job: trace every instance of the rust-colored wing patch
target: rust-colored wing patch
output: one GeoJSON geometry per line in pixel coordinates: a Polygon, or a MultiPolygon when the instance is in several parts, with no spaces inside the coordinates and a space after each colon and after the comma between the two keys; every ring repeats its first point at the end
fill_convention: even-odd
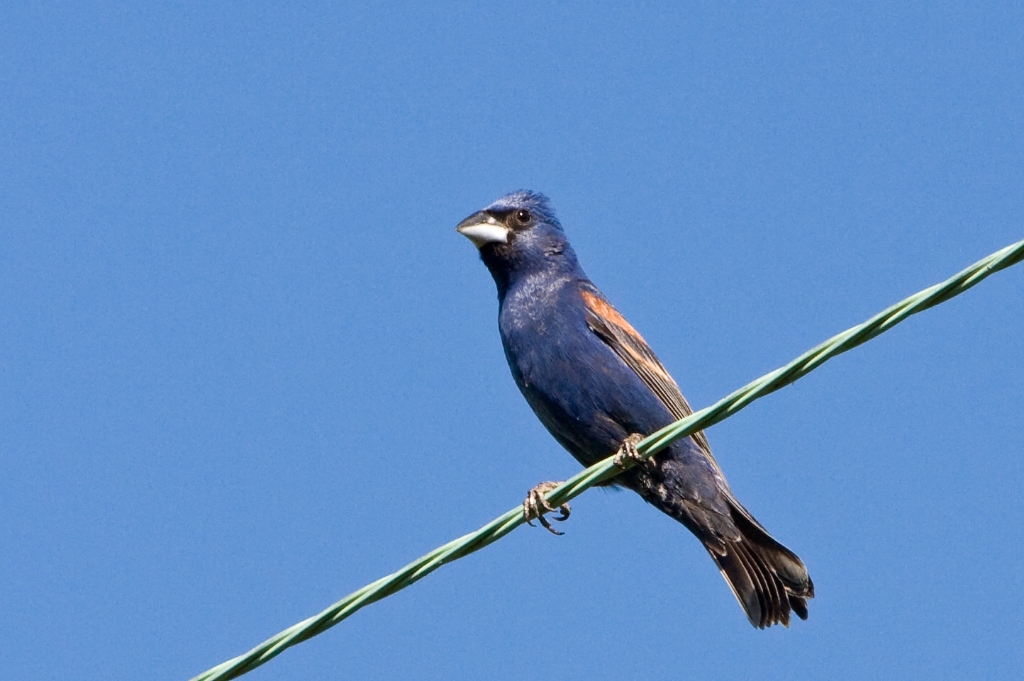
{"type": "MultiPolygon", "coordinates": [[[[588,325],[641,379],[658,397],[676,419],[684,418],[693,412],[677,385],[640,335],[622,316],[591,284],[581,289],[581,294],[587,310],[588,325]]],[[[701,430],[691,436],[717,469],[706,437],[701,430]]]]}
{"type": "Polygon", "coordinates": [[[679,389],[641,336],[610,303],[592,292],[584,290],[582,294],[589,313],[588,324],[604,338],[599,329],[607,330],[610,337],[620,339],[620,345],[613,345],[606,338],[605,341],[619,354],[625,353],[629,355],[629,360],[625,360],[635,371],[639,368],[646,374],[656,376],[660,382],[668,384],[678,393],[679,389]]]}
{"type": "Polygon", "coordinates": [[[615,325],[641,343],[645,343],[640,335],[611,304],[598,294],[592,291],[585,289],[581,292],[588,310],[602,319],[615,325]]]}

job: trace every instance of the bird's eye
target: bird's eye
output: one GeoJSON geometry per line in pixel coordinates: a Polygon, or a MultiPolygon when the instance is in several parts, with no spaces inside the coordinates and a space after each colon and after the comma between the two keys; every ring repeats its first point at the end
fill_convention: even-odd
{"type": "Polygon", "coordinates": [[[530,212],[524,209],[520,209],[515,213],[515,217],[518,222],[522,224],[526,224],[530,222],[531,216],[530,212]]]}

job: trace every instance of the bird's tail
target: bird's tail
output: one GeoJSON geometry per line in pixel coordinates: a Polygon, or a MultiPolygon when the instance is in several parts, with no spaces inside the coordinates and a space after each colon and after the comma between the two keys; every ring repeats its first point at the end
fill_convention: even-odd
{"type": "Polygon", "coordinates": [[[763,628],[778,623],[789,626],[791,611],[804,620],[808,618],[807,599],[814,597],[814,586],[806,568],[798,556],[777,541],[734,499],[729,499],[730,512],[739,536],[729,537],[702,538],[703,544],[717,565],[754,627],[763,628]]]}

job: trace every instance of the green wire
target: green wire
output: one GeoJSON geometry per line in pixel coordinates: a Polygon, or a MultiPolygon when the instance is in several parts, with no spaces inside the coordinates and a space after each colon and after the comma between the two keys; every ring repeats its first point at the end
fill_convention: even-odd
{"type": "MultiPolygon", "coordinates": [[[[906,298],[863,323],[837,335],[803,354],[786,365],[752,382],[721,400],[648,436],[636,446],[642,456],[650,456],[677,440],[724,420],[760,398],[796,381],[832,358],[862,344],[888,330],[908,317],[959,295],[992,274],[1024,260],[1024,241],[1020,241],[992,254],[945,281],[906,298]]],[[[219,681],[236,678],[267,662],[288,648],[327,630],[365,606],[382,599],[418,581],[443,565],[468,555],[505,536],[524,523],[522,506],[518,505],[478,530],[454,540],[428,553],[396,572],[355,591],[318,614],[288,628],[244,654],[223,663],[195,677],[190,681],[219,681]]],[[[621,471],[610,457],[576,474],[546,495],[551,506],[557,506],[574,498],[596,484],[612,478],[621,471]]]]}

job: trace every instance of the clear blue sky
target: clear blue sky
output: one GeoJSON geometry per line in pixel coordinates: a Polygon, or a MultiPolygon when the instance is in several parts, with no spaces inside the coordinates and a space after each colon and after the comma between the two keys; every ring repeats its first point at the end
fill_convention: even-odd
{"type": "MultiPolygon", "coordinates": [[[[245,650],[366,583],[513,507],[537,481],[569,477],[578,467],[538,424],[512,382],[497,337],[495,288],[471,244],[452,230],[459,220],[510,190],[529,187],[549,194],[590,276],[646,337],[696,407],[705,406],[811,346],[1024,235],[1024,11],[1010,3],[910,4],[591,3],[165,3],[7,3],[0,21],[0,674],[2,679],[185,679],[245,650]]],[[[774,534],[804,558],[818,588],[809,621],[767,631],[752,630],[709,558],[689,533],[630,494],[592,490],[576,501],[564,538],[526,527],[252,672],[254,679],[624,679],[1020,679],[1024,673],[1024,332],[1024,267],[1016,267],[859,349],[709,431],[710,441],[738,496],[774,534]]]]}

